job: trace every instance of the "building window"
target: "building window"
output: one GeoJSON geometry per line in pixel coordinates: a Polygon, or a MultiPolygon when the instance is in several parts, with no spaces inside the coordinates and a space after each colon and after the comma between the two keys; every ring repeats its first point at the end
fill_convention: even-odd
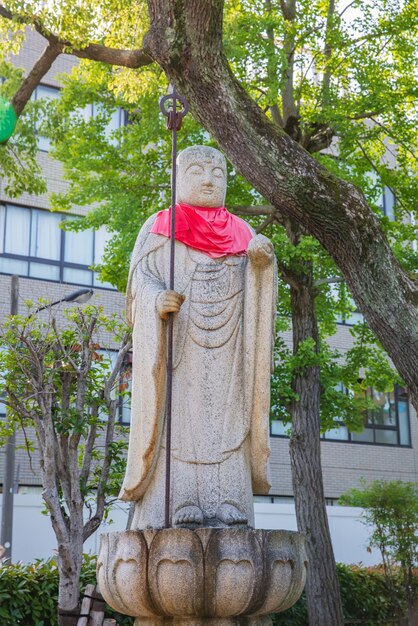
{"type": "MultiPolygon", "coordinates": [[[[128,353],[126,356],[119,376],[112,391],[112,399],[119,398],[116,421],[124,425],[129,425],[131,420],[131,408],[132,362],[132,353],[128,353]]],[[[115,350],[107,349],[99,349],[97,352],[99,353],[102,359],[106,359],[109,363],[110,368],[113,368],[119,353],[115,350]]],[[[106,420],[107,418],[106,413],[102,411],[101,419],[106,420]]]]}
{"type": "Polygon", "coordinates": [[[129,353],[125,359],[123,368],[120,377],[120,392],[124,393],[120,395],[119,414],[119,421],[123,424],[130,424],[131,420],[131,403],[132,381],[132,353],[129,353]]]}
{"type": "Polygon", "coordinates": [[[383,188],[382,201],[382,210],[385,216],[391,221],[395,221],[395,215],[396,197],[391,189],[386,186],[383,188]]]}
{"type": "MultiPolygon", "coordinates": [[[[321,435],[321,439],[329,441],[372,444],[377,445],[402,446],[410,447],[411,443],[408,396],[405,389],[396,385],[392,392],[379,392],[371,388],[365,391],[365,396],[372,401],[373,407],[364,412],[364,429],[358,433],[352,432],[342,423],[335,418],[335,426],[321,435]]],[[[289,425],[285,426],[281,420],[272,420],[270,432],[272,436],[288,437],[289,425]]]]}
{"type": "Polygon", "coordinates": [[[111,284],[100,282],[97,273],[89,269],[91,265],[100,263],[109,234],[104,227],[77,232],[63,230],[59,225],[69,216],[42,210],[6,204],[0,206],[0,273],[13,274],[52,281],[108,288],[112,288],[111,284]]]}
{"type": "MultiPolygon", "coordinates": [[[[337,323],[351,326],[358,323],[364,323],[364,317],[362,313],[356,308],[356,309],[351,312],[352,313],[347,314],[343,317],[339,317],[337,321],[337,323]]],[[[353,306],[354,304],[354,300],[353,302],[353,306]]]]}
{"type": "Polygon", "coordinates": [[[285,504],[289,504],[294,505],[294,497],[292,496],[267,495],[262,495],[254,494],[253,497],[253,503],[268,503],[285,504]]]}
{"type": "MultiPolygon", "coordinates": [[[[105,127],[105,135],[111,144],[118,145],[118,141],[113,135],[114,131],[127,124],[127,112],[123,109],[119,108],[111,113],[110,118],[105,127]]],[[[34,101],[42,100],[46,101],[59,98],[61,89],[45,85],[38,85],[31,97],[34,101]]],[[[81,111],[86,122],[99,116],[103,111],[101,103],[93,103],[85,106],[81,111]]],[[[36,129],[38,149],[42,151],[49,151],[51,146],[50,139],[38,133],[38,129],[42,122],[42,115],[40,121],[36,124],[36,129]]]]}
{"type": "MultiPolygon", "coordinates": [[[[60,94],[60,90],[57,88],[44,85],[38,85],[32,95],[32,99],[36,101],[41,100],[46,100],[46,101],[59,98],[60,94]]],[[[38,130],[42,122],[42,115],[40,121],[36,125],[36,130],[38,149],[42,151],[49,151],[51,144],[50,139],[38,133],[38,130]]]]}
{"type": "Polygon", "coordinates": [[[409,417],[408,397],[405,389],[395,385],[394,391],[389,393],[379,392],[370,387],[364,394],[373,402],[373,408],[365,411],[364,430],[360,433],[350,433],[351,441],[386,445],[407,446],[411,445],[409,417]]]}

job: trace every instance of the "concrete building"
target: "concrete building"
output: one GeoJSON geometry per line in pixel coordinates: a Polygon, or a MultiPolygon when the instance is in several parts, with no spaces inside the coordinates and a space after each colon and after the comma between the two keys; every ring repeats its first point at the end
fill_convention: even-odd
{"type": "MultiPolygon", "coordinates": [[[[62,231],[57,224],[65,217],[49,211],[48,195],[36,196],[24,194],[16,200],[7,196],[4,183],[0,177],[0,285],[2,296],[0,303],[0,323],[10,311],[10,276],[15,273],[20,276],[19,311],[25,312],[25,299],[36,300],[41,296],[53,302],[81,286],[94,287],[94,303],[103,305],[107,312],[122,312],[124,308],[124,296],[107,285],[102,285],[88,266],[99,260],[106,237],[105,231],[72,233],[62,231]]],[[[360,478],[392,480],[418,481],[418,422],[404,390],[396,389],[393,394],[379,395],[379,409],[367,416],[363,433],[351,434],[340,423],[322,437],[322,459],[326,497],[331,505],[349,487],[358,486],[360,478]]],[[[275,421],[272,425],[271,448],[271,466],[272,486],[271,495],[256,499],[262,502],[285,502],[292,498],[292,490],[288,442],[281,423],[275,421]]],[[[31,464],[24,450],[17,450],[19,493],[40,491],[40,479],[36,452],[32,457],[31,464]]],[[[66,187],[60,165],[49,157],[47,139],[39,137],[39,161],[47,181],[49,191],[63,191],[66,187]]],[[[57,74],[68,72],[78,62],[74,57],[61,55],[36,91],[35,97],[58,97],[60,86],[56,78],[57,74]]],[[[15,60],[17,65],[24,68],[32,67],[44,47],[43,39],[32,32],[22,52],[15,60]]],[[[349,330],[349,320],[345,320],[331,342],[340,349],[348,349],[352,340],[349,330]]],[[[393,198],[386,193],[384,207],[389,216],[393,208],[393,198]]],[[[0,483],[4,474],[4,449],[0,453],[0,483]]],[[[113,124],[123,123],[123,115],[119,114],[113,124]]],[[[82,215],[84,210],[75,209],[75,213],[82,215]]],[[[23,443],[20,434],[18,444],[23,443]]]]}

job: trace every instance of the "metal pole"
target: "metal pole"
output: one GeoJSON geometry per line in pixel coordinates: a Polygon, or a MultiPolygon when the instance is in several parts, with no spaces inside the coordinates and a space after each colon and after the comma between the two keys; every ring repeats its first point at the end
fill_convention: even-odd
{"type": "MultiPolygon", "coordinates": [[[[168,117],[167,125],[168,129],[172,131],[172,146],[171,157],[172,161],[171,184],[171,210],[170,233],[170,260],[169,289],[174,291],[175,255],[175,228],[176,206],[176,187],[177,131],[181,128],[182,118],[188,113],[188,104],[186,100],[177,93],[175,85],[173,85],[172,93],[161,99],[160,104],[161,111],[168,117]],[[171,110],[165,110],[164,103],[169,100],[172,100],[171,110]],[[178,103],[184,108],[177,112],[177,103],[178,103]]],[[[165,527],[170,528],[170,501],[171,479],[171,442],[172,420],[172,388],[173,366],[173,338],[174,314],[170,313],[168,322],[167,353],[167,379],[166,402],[166,470],[165,497],[165,527]]]]}
{"type": "MultiPolygon", "coordinates": [[[[171,476],[171,436],[172,414],[172,376],[173,354],[173,336],[174,316],[172,312],[169,316],[168,325],[167,367],[167,388],[166,411],[166,473],[165,496],[165,527],[170,528],[170,498],[171,476]]],[[[174,272],[175,250],[175,225],[176,203],[176,154],[177,138],[176,125],[174,122],[172,133],[172,177],[171,210],[170,237],[170,268],[169,289],[174,291],[174,272]]],[[[175,114],[176,112],[176,92],[174,86],[173,93],[173,108],[175,114]]]]}
{"type": "MultiPolygon", "coordinates": [[[[10,564],[12,557],[13,517],[13,513],[15,482],[15,459],[16,433],[14,427],[6,445],[5,476],[3,487],[2,513],[1,528],[1,536],[0,543],[5,549],[4,557],[10,564]]],[[[18,276],[14,275],[11,278],[11,305],[10,312],[12,316],[18,314],[18,300],[19,280],[18,276]]]]}

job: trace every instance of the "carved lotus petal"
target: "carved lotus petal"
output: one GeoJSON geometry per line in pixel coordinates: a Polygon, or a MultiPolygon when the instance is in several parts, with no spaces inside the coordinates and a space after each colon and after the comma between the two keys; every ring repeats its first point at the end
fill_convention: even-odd
{"type": "Polygon", "coordinates": [[[188,529],[167,529],[157,533],[150,546],[149,561],[149,584],[152,597],[160,615],[179,617],[201,615],[203,614],[204,589],[203,582],[204,573],[203,566],[203,554],[202,545],[196,533],[188,529]]]}
{"type": "Polygon", "coordinates": [[[265,595],[260,610],[254,614],[264,614],[284,611],[295,603],[302,593],[306,579],[306,571],[307,561],[305,551],[304,536],[298,533],[281,530],[263,532],[264,546],[263,550],[265,573],[265,595]]]}
{"type": "Polygon", "coordinates": [[[156,614],[152,609],[147,580],[147,574],[148,548],[143,534],[136,531],[126,531],[104,534],[101,537],[97,568],[97,579],[102,594],[108,604],[121,613],[134,616],[140,615],[152,616],[156,614]]]}
{"type": "Polygon", "coordinates": [[[108,604],[120,612],[142,618],[141,624],[153,616],[176,622],[198,618],[206,624],[213,618],[220,618],[219,623],[230,623],[229,618],[236,616],[260,616],[284,610],[292,605],[299,598],[305,582],[306,562],[303,535],[288,531],[271,531],[246,529],[202,528],[195,531],[187,529],[170,529],[120,532],[102,535],[97,574],[100,588],[108,604]]]}
{"type": "Polygon", "coordinates": [[[206,604],[208,614],[223,617],[245,614],[249,611],[260,595],[263,582],[263,554],[255,531],[227,529],[220,529],[219,531],[212,533],[206,547],[205,553],[206,577],[206,604]]]}

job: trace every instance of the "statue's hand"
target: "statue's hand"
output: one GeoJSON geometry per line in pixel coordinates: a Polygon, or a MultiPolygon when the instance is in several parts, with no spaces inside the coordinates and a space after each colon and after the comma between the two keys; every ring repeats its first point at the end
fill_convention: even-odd
{"type": "Polygon", "coordinates": [[[274,249],[270,240],[262,234],[259,234],[252,238],[248,246],[248,255],[250,262],[259,267],[262,268],[266,267],[273,262],[274,254],[274,249]]]}
{"type": "Polygon", "coordinates": [[[185,299],[185,296],[176,292],[172,290],[165,290],[160,293],[157,298],[156,304],[158,312],[162,320],[167,320],[169,316],[169,313],[177,313],[185,299]]]}

